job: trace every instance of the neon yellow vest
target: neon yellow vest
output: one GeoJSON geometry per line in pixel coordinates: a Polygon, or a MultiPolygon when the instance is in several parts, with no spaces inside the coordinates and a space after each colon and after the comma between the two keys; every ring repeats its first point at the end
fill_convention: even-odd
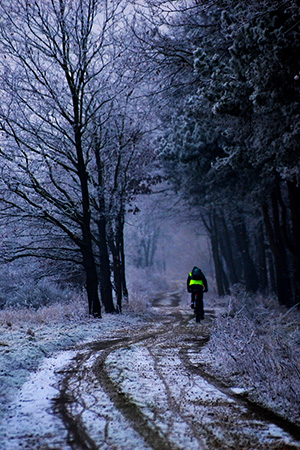
{"type": "MultiPolygon", "coordinates": [[[[204,284],[202,280],[197,280],[191,279],[189,282],[189,286],[194,285],[202,285],[204,288],[204,284]]],[[[192,277],[192,272],[189,273],[190,277],[192,277]]]]}

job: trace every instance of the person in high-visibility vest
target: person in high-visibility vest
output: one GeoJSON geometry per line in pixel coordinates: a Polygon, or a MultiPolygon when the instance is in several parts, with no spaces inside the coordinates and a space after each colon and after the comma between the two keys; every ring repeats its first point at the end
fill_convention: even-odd
{"type": "Polygon", "coordinates": [[[208,292],[208,286],[207,281],[202,271],[197,267],[195,266],[189,274],[187,280],[187,290],[191,295],[191,308],[194,309],[195,305],[195,292],[198,292],[198,298],[200,302],[201,315],[200,319],[204,319],[203,295],[203,292],[208,292]]]}

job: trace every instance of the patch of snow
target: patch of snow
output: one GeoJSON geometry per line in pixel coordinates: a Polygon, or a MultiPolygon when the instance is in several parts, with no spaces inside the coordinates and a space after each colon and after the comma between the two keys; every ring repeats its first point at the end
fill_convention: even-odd
{"type": "Polygon", "coordinates": [[[242,436],[248,441],[272,444],[280,439],[283,446],[287,443],[295,443],[288,434],[281,430],[280,435],[276,426],[260,421],[250,423],[246,418],[247,409],[206,381],[199,375],[190,373],[186,371],[178,354],[178,349],[160,349],[158,344],[152,349],[146,348],[143,343],[112,351],[106,360],[105,365],[110,377],[122,392],[129,396],[135,404],[139,406],[143,414],[147,416],[153,428],[158,428],[167,435],[169,440],[179,448],[187,448],[191,450],[206,448],[204,433],[202,437],[195,438],[194,428],[202,427],[218,440],[229,443],[234,447],[242,436]],[[228,422],[224,428],[224,419],[228,422]]]}
{"type": "Polygon", "coordinates": [[[37,372],[31,375],[28,381],[23,385],[15,399],[9,408],[10,412],[9,416],[0,428],[0,434],[3,447],[7,450],[15,450],[22,447],[25,442],[30,443],[30,449],[38,449],[43,442],[46,444],[51,440],[54,445],[59,445],[63,450],[68,450],[70,447],[65,445],[67,434],[63,424],[58,417],[53,415],[51,400],[57,394],[57,390],[54,385],[57,381],[56,372],[60,370],[70,362],[71,358],[75,355],[74,351],[60,353],[56,356],[46,359],[37,372]],[[37,435],[39,440],[35,442],[37,435]]]}
{"type": "MultiPolygon", "coordinates": [[[[116,316],[104,314],[102,320],[86,318],[82,323],[74,322],[59,323],[53,322],[40,324],[34,323],[21,325],[15,324],[11,326],[0,325],[0,436],[1,450],[33,449],[38,448],[39,439],[45,436],[51,441],[51,434],[61,436],[65,432],[59,418],[53,416],[52,411],[53,398],[58,394],[56,386],[60,376],[56,374],[74,355],[73,351],[58,351],[64,349],[73,348],[77,343],[83,345],[89,341],[110,339],[115,335],[120,334],[129,329],[139,329],[145,325],[143,318],[126,313],[116,316]],[[24,446],[26,441],[30,443],[28,447],[24,446]],[[29,325],[32,332],[28,333],[29,325]]],[[[58,447],[68,450],[69,447],[58,447]]]]}
{"type": "Polygon", "coordinates": [[[243,388],[237,387],[232,387],[231,390],[234,394],[240,395],[244,395],[247,391],[243,388]]]}
{"type": "MultiPolygon", "coordinates": [[[[151,447],[147,445],[137,431],[132,428],[131,425],[118,410],[107,394],[101,389],[94,373],[91,371],[87,380],[81,378],[77,388],[76,393],[80,398],[82,403],[90,409],[87,411],[81,411],[79,408],[76,412],[80,415],[89,435],[97,444],[101,450],[109,450],[113,449],[124,450],[128,450],[128,448],[135,448],[141,450],[151,450],[151,447]]],[[[90,361],[88,361],[87,367],[90,367],[90,361]]]]}

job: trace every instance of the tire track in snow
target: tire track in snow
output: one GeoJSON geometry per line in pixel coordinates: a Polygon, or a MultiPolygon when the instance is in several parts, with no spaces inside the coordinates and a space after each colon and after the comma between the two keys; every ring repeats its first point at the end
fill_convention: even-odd
{"type": "MultiPolygon", "coordinates": [[[[242,406],[247,408],[251,412],[255,414],[260,419],[276,425],[292,436],[295,440],[300,441],[300,428],[287,420],[264,407],[253,402],[245,397],[243,393],[237,393],[230,387],[220,380],[216,379],[213,375],[209,374],[202,366],[198,364],[196,365],[192,363],[190,358],[187,353],[187,348],[183,348],[179,351],[179,355],[184,365],[189,372],[199,375],[212,385],[242,406]]],[[[197,339],[197,344],[200,350],[208,341],[208,337],[203,337],[203,339],[197,339]]]]}
{"type": "Polygon", "coordinates": [[[157,354],[159,371],[165,378],[167,374],[169,386],[173,389],[172,394],[177,402],[182,418],[187,417],[187,421],[197,436],[206,436],[206,449],[269,449],[300,449],[299,440],[295,441],[285,427],[274,426],[274,421],[270,420],[270,417],[265,415],[263,410],[250,408],[247,402],[242,402],[238,396],[228,389],[221,389],[218,383],[212,378],[208,380],[195,364],[191,364],[189,351],[196,352],[199,360],[199,340],[203,346],[207,340],[207,337],[198,335],[196,346],[194,341],[191,348],[188,341],[193,336],[183,329],[176,340],[174,336],[173,346],[178,348],[178,359],[174,364],[174,371],[177,375],[173,377],[168,375],[169,367],[169,362],[164,363],[169,353],[174,356],[174,351],[170,348],[172,344],[163,349],[157,354]],[[181,392],[176,395],[175,383],[181,376],[181,392]]]}
{"type": "Polygon", "coordinates": [[[113,402],[115,406],[124,416],[130,423],[133,428],[140,434],[147,444],[149,444],[150,448],[154,450],[179,450],[179,448],[173,443],[169,441],[167,437],[162,436],[159,428],[149,425],[149,421],[135,402],[125,393],[119,390],[116,384],[111,379],[105,368],[105,358],[101,358],[97,363],[95,370],[102,387],[113,402]]]}
{"type": "Polygon", "coordinates": [[[5,433],[0,444],[0,450],[40,450],[49,448],[47,442],[51,441],[51,449],[59,449],[70,450],[69,446],[65,445],[66,435],[63,422],[57,417],[53,417],[50,399],[58,393],[54,386],[58,371],[68,364],[75,355],[75,351],[66,351],[56,356],[46,359],[37,372],[33,373],[19,392],[16,398],[10,406],[10,415],[6,420],[5,429],[5,433]]]}
{"type": "MultiPolygon", "coordinates": [[[[157,379],[161,379],[167,393],[167,404],[166,411],[171,409],[193,432],[198,442],[198,446],[192,448],[218,449],[269,449],[300,449],[298,443],[280,428],[273,425],[272,421],[267,420],[266,416],[259,415],[241,402],[237,401],[238,397],[223,391],[217,386],[210,383],[194,370],[188,370],[187,364],[183,364],[182,357],[178,352],[179,365],[175,369],[177,378],[181,369],[183,379],[187,374],[193,378],[194,385],[204,393],[202,396],[196,393],[196,400],[187,395],[187,400],[194,404],[197,418],[193,418],[189,412],[189,407],[183,404],[183,392],[175,399],[172,389],[177,380],[167,380],[167,374],[170,369],[169,360],[164,368],[163,363],[167,355],[168,348],[174,356],[176,345],[181,349],[179,344],[183,339],[190,340],[194,332],[188,332],[184,327],[179,331],[180,325],[187,325],[182,321],[175,330],[179,330],[176,343],[176,333],[173,333],[173,344],[170,335],[170,330],[155,336],[156,340],[140,342],[139,347],[151,348],[149,353],[154,359],[154,371],[157,379]],[[157,353],[157,349],[161,351],[161,354],[157,353]]],[[[126,383],[122,386],[122,375],[114,377],[114,385],[112,384],[110,390],[119,390],[123,396],[126,391],[126,383]]],[[[201,337],[202,341],[201,346],[207,339],[207,334],[204,326],[204,333],[201,337]]],[[[130,394],[130,401],[139,403],[140,398],[134,400],[130,394]]],[[[173,417],[166,426],[170,428],[172,425],[173,417]]],[[[171,437],[168,429],[165,433],[166,438],[171,437]]],[[[103,368],[106,361],[102,361],[103,368]]],[[[127,352],[130,353],[130,345],[127,352]]],[[[183,444],[178,448],[184,448],[183,444]]],[[[190,362],[189,368],[193,367],[190,362]]],[[[111,377],[111,372],[107,375],[111,377]]],[[[118,360],[118,354],[115,359],[118,360]]]]}
{"type": "MultiPolygon", "coordinates": [[[[209,325],[207,319],[204,325],[195,324],[191,314],[181,311],[179,307],[172,307],[172,301],[161,308],[156,298],[156,308],[162,311],[159,319],[135,334],[128,329],[120,338],[95,342],[82,346],[74,358],[65,369],[61,370],[60,392],[55,401],[55,412],[63,419],[67,432],[63,431],[61,438],[66,443],[54,448],[79,450],[128,450],[134,448],[141,450],[230,450],[269,450],[273,449],[288,450],[300,448],[289,436],[253,411],[227,388],[222,387],[213,377],[209,378],[201,368],[201,364],[194,363],[193,354],[198,354],[208,337],[209,325]]],[[[36,447],[26,447],[32,450],[53,447],[36,443],[36,447]]]]}
{"type": "MultiPolygon", "coordinates": [[[[60,393],[55,402],[55,410],[62,418],[68,431],[68,444],[75,450],[89,450],[102,449],[105,444],[109,445],[108,430],[111,421],[107,419],[100,440],[92,438],[84,423],[83,416],[89,407],[84,400],[86,393],[80,389],[80,385],[87,374],[89,378],[88,383],[92,383],[91,366],[103,392],[105,392],[116,409],[121,413],[138,435],[140,435],[149,448],[155,450],[179,450],[178,446],[169,440],[161,433],[160,429],[149,425],[149,421],[144,415],[137,404],[133,401],[112,381],[105,368],[105,362],[108,356],[115,351],[142,342],[155,339],[159,336],[173,331],[181,319],[181,314],[176,313],[177,322],[168,318],[162,327],[153,331],[153,326],[149,326],[150,332],[146,331],[133,338],[125,338],[97,342],[89,346],[84,346],[88,349],[82,354],[78,354],[71,370],[69,367],[61,383],[60,393]],[[96,357],[100,351],[100,356],[96,357]]],[[[105,415],[95,410],[93,414],[101,420],[105,415]]],[[[105,407],[109,408],[106,403],[105,407]]]]}

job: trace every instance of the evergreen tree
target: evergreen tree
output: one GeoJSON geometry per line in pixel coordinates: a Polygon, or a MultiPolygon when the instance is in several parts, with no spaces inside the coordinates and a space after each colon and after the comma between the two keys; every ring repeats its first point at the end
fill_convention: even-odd
{"type": "MultiPolygon", "coordinates": [[[[299,132],[299,63],[298,59],[300,39],[299,26],[299,8],[296,2],[253,2],[250,6],[247,1],[237,2],[229,1],[220,1],[207,5],[195,5],[193,13],[195,28],[191,27],[191,10],[185,10],[178,14],[177,27],[186,32],[186,39],[182,40],[183,35],[179,32],[181,48],[185,46],[194,51],[194,65],[196,76],[188,94],[182,89],[182,105],[178,108],[173,95],[172,121],[162,143],[162,155],[168,161],[169,175],[186,194],[194,207],[205,207],[203,217],[211,236],[220,293],[225,292],[227,283],[225,276],[231,280],[242,279],[248,289],[266,288],[267,260],[268,249],[272,250],[277,276],[277,290],[279,301],[288,305],[299,300],[299,201],[299,162],[300,154],[298,150],[299,132]],[[227,228],[236,239],[230,241],[230,250],[223,245],[227,228]],[[229,259],[238,253],[233,265],[229,259]],[[238,269],[239,261],[243,267],[242,273],[238,269]]],[[[272,273],[269,269],[268,280],[271,287],[272,273]]],[[[169,65],[176,68],[176,57],[169,65]]]]}

